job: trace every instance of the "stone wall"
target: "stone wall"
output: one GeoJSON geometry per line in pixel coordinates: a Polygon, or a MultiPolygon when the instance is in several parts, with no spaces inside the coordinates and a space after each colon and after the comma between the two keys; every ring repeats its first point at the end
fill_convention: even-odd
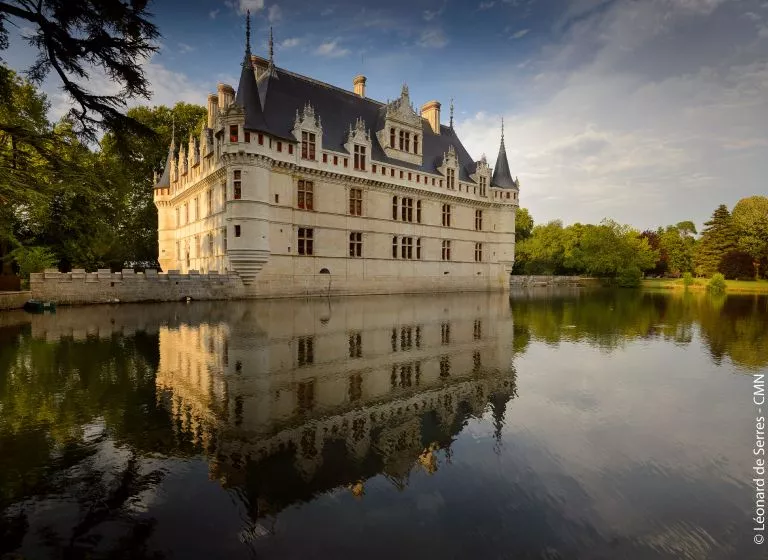
{"type": "Polygon", "coordinates": [[[113,303],[192,300],[222,300],[248,298],[258,298],[390,294],[504,291],[509,287],[505,276],[455,276],[448,274],[436,276],[385,276],[357,277],[328,274],[313,274],[257,277],[251,285],[245,287],[237,274],[199,273],[179,274],[175,270],[162,275],[151,269],[144,273],[134,273],[130,268],[116,274],[106,270],[90,273],[77,269],[67,274],[52,270],[30,275],[32,298],[64,304],[113,303]]]}
{"type": "Polygon", "coordinates": [[[587,279],[577,276],[564,276],[542,275],[512,275],[510,278],[510,286],[514,288],[525,287],[529,287],[571,285],[582,285],[587,279]]]}
{"type": "Polygon", "coordinates": [[[31,293],[28,291],[20,291],[16,292],[0,292],[0,311],[22,308],[25,302],[31,298],[31,293]]]}
{"type": "Polygon", "coordinates": [[[170,271],[166,274],[159,274],[154,270],[148,270],[144,273],[136,273],[131,269],[125,269],[121,272],[113,273],[108,269],[102,269],[94,273],[87,273],[81,269],[76,269],[69,273],[61,273],[56,270],[49,269],[44,272],[31,275],[30,284],[32,296],[36,299],[64,304],[169,301],[180,301],[189,297],[195,300],[220,300],[231,299],[243,296],[243,285],[236,275],[225,275],[212,272],[207,274],[198,274],[191,270],[189,274],[179,274],[175,271],[170,271]]]}

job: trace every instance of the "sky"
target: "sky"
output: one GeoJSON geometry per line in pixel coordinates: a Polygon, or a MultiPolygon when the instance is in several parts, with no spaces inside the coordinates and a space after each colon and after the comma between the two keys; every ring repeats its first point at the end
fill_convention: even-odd
{"type": "MultiPolygon", "coordinates": [[[[236,85],[244,44],[244,12],[250,8],[253,20],[253,52],[266,57],[269,26],[274,28],[276,65],[350,90],[356,73],[367,75],[367,96],[383,101],[398,97],[403,83],[407,83],[416,108],[435,98],[442,103],[442,122],[447,124],[450,99],[455,99],[455,129],[475,160],[485,154],[492,165],[497,158],[502,117],[509,164],[521,181],[520,200],[539,224],[558,218],[565,223],[596,223],[607,217],[643,229],[692,219],[700,228],[720,203],[732,207],[741,197],[768,193],[768,0],[413,0],[308,2],[296,0],[156,0],[149,5],[162,35],[159,52],[144,64],[153,92],[152,100],[135,100],[135,104],[173,105],[177,100],[205,104],[206,94],[215,92],[217,81],[236,85]]],[[[22,40],[13,40],[3,57],[13,68],[24,69],[35,55],[22,40]]],[[[54,118],[64,113],[68,104],[52,79],[43,86],[50,96],[54,118]]],[[[90,81],[94,89],[110,90],[113,86],[101,77],[90,81]]],[[[21,22],[15,32],[25,34],[21,22]]]]}

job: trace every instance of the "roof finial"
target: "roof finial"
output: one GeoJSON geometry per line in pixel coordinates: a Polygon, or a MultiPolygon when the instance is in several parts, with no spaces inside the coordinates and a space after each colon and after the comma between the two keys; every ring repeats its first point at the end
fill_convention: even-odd
{"type": "Polygon", "coordinates": [[[502,115],[501,120],[501,141],[503,144],[504,140],[504,120],[502,115]]]}
{"type": "Polygon", "coordinates": [[[269,47],[269,62],[273,64],[274,52],[273,29],[270,25],[269,47]]]}
{"type": "Polygon", "coordinates": [[[251,57],[250,34],[250,10],[247,10],[246,15],[246,44],[245,55],[243,63],[244,67],[251,64],[251,57]]]}
{"type": "Polygon", "coordinates": [[[175,115],[172,114],[172,136],[171,145],[172,147],[175,146],[175,115]]]}
{"type": "Polygon", "coordinates": [[[450,101],[450,123],[449,125],[452,130],[453,128],[454,108],[454,101],[453,96],[450,101]]]}

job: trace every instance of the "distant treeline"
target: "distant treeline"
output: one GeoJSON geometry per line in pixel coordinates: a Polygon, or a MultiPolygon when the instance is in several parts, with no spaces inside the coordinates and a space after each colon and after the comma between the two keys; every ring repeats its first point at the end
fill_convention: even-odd
{"type": "Polygon", "coordinates": [[[685,221],[652,230],[639,231],[611,220],[605,220],[598,225],[577,223],[566,227],[559,220],[536,226],[525,207],[517,211],[516,231],[517,244],[514,272],[518,274],[582,274],[616,279],[619,284],[636,285],[642,275],[679,277],[688,271],[696,276],[709,277],[719,272],[729,279],[752,279],[766,276],[768,272],[768,197],[753,196],[739,200],[731,213],[725,204],[718,206],[699,237],[692,221],[685,221]]]}

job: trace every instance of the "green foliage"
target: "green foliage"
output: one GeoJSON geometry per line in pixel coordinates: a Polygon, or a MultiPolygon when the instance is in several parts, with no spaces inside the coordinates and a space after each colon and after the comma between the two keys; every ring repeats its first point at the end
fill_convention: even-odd
{"type": "Polygon", "coordinates": [[[553,221],[546,224],[535,226],[530,237],[521,242],[516,249],[517,256],[526,274],[554,274],[563,272],[563,265],[566,253],[570,244],[569,234],[563,227],[561,221],[553,221]]]}
{"type": "Polygon", "coordinates": [[[47,247],[21,247],[13,251],[10,255],[16,262],[19,268],[20,273],[23,278],[28,279],[31,273],[42,272],[44,269],[54,267],[57,261],[56,257],[47,247]]]}
{"type": "Polygon", "coordinates": [[[632,288],[640,287],[642,279],[642,271],[636,266],[629,266],[629,267],[622,269],[619,273],[617,280],[619,287],[632,288]]]}
{"type": "Polygon", "coordinates": [[[526,208],[519,207],[516,209],[515,224],[515,237],[517,242],[521,242],[530,237],[534,226],[534,222],[529,212],[526,208]]]}
{"type": "Polygon", "coordinates": [[[726,288],[726,284],[724,276],[720,273],[714,273],[707,285],[708,290],[713,293],[721,293],[725,292],[726,288]]]}
{"type": "Polygon", "coordinates": [[[689,236],[697,234],[697,230],[693,221],[688,220],[682,221],[677,223],[675,227],[685,236],[689,236]]]}
{"type": "Polygon", "coordinates": [[[683,275],[683,283],[686,288],[694,284],[694,280],[691,272],[685,272],[683,275]]]}
{"type": "Polygon", "coordinates": [[[732,216],[734,227],[738,236],[738,247],[752,258],[755,278],[759,276],[759,268],[762,261],[768,260],[768,197],[762,196],[752,196],[738,201],[733,210],[732,216]]]}
{"type": "MultiPolygon", "coordinates": [[[[686,233],[688,229],[681,230],[679,226],[668,226],[666,230],[660,236],[660,247],[666,258],[668,273],[678,278],[682,273],[693,270],[693,260],[694,256],[695,240],[686,233]]],[[[683,225],[687,222],[681,222],[683,225]]]]}
{"type": "Polygon", "coordinates": [[[736,248],[737,242],[737,235],[730,213],[725,205],[720,205],[715,211],[710,221],[706,222],[695,256],[695,272],[701,276],[710,276],[718,271],[720,261],[725,254],[736,248]]]}
{"type": "Polygon", "coordinates": [[[754,278],[754,270],[753,261],[750,255],[742,251],[734,250],[725,254],[721,259],[717,270],[727,279],[748,280],[754,278]]]}

